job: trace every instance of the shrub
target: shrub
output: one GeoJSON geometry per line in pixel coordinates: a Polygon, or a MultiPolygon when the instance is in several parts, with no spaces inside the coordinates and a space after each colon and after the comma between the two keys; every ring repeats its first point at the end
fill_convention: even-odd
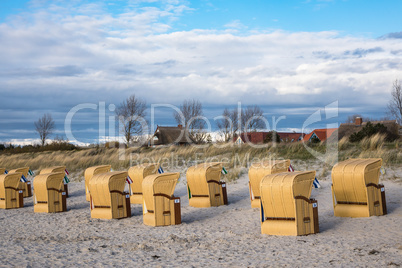
{"type": "Polygon", "coordinates": [[[17,154],[22,153],[31,153],[35,152],[52,151],[64,151],[75,150],[79,148],[73,144],[69,143],[69,141],[62,138],[60,138],[56,136],[56,138],[51,142],[50,143],[43,146],[38,145],[31,145],[19,146],[21,145],[16,146],[11,144],[10,145],[6,147],[3,144],[4,148],[5,149],[1,149],[1,144],[0,147],[0,151],[3,153],[17,154]]]}
{"type": "Polygon", "coordinates": [[[374,135],[378,133],[386,135],[386,139],[389,140],[394,140],[392,136],[384,125],[380,123],[375,124],[374,126],[371,122],[368,122],[363,128],[363,129],[358,132],[354,133],[349,137],[349,141],[352,142],[359,142],[363,140],[365,138],[369,138],[374,135]]]}
{"type": "Polygon", "coordinates": [[[269,131],[267,135],[264,140],[264,143],[268,143],[273,142],[280,143],[280,137],[276,131],[269,131]]]}

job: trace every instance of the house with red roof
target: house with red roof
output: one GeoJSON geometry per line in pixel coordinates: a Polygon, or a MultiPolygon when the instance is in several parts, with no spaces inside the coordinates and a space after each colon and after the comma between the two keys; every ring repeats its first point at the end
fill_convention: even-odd
{"type": "Polygon", "coordinates": [[[307,142],[310,141],[315,138],[322,142],[326,141],[337,129],[338,128],[331,128],[327,129],[316,129],[314,130],[310,133],[304,136],[303,141],[303,142],[307,142]]]}
{"type": "MultiPolygon", "coordinates": [[[[249,143],[258,144],[262,144],[268,135],[272,135],[272,132],[250,132],[246,133],[241,133],[240,136],[234,138],[234,142],[237,144],[249,143]]],[[[277,132],[281,140],[281,142],[294,142],[301,141],[303,138],[305,134],[301,133],[297,133],[295,132],[291,133],[281,132],[277,132]]]]}
{"type": "Polygon", "coordinates": [[[304,133],[290,132],[292,133],[284,132],[277,132],[278,136],[279,135],[281,142],[289,143],[294,142],[301,141],[305,135],[304,133]]]}
{"type": "Polygon", "coordinates": [[[237,144],[250,143],[256,144],[260,144],[264,142],[264,140],[268,134],[270,132],[248,132],[246,133],[242,133],[238,136],[234,138],[234,142],[237,144]]]}

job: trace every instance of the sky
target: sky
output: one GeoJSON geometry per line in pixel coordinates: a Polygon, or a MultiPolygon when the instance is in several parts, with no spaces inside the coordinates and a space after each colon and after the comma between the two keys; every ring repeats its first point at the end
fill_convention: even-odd
{"type": "Polygon", "coordinates": [[[147,118],[151,131],[158,125],[175,125],[172,112],[186,99],[197,99],[203,104],[204,114],[211,122],[211,131],[216,130],[215,117],[221,115],[224,109],[257,105],[262,108],[269,124],[268,129],[275,127],[278,131],[308,130],[327,127],[344,122],[348,115],[361,114],[365,117],[380,118],[385,116],[393,81],[402,79],[402,1],[324,0],[281,1],[255,0],[200,0],[196,1],[172,0],[130,0],[100,1],[78,0],[2,0],[0,6],[0,143],[30,144],[39,142],[33,122],[48,112],[55,118],[56,129],[52,138],[57,135],[79,144],[98,143],[116,136],[114,108],[132,94],[147,102],[147,118]],[[308,118],[318,110],[322,118],[308,125],[308,118]],[[334,104],[337,112],[333,114],[334,104]]]}

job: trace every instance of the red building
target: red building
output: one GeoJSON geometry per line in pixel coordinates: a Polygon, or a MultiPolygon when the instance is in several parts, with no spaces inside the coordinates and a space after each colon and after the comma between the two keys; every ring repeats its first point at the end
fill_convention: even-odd
{"type": "MultiPolygon", "coordinates": [[[[272,135],[272,132],[249,132],[247,133],[243,133],[242,132],[240,136],[234,138],[234,142],[239,144],[244,143],[248,143],[259,144],[264,143],[265,138],[269,135],[272,135]]],[[[305,134],[301,133],[297,133],[295,132],[291,133],[281,132],[277,132],[281,140],[281,142],[294,142],[301,141],[303,138],[305,134]]]]}

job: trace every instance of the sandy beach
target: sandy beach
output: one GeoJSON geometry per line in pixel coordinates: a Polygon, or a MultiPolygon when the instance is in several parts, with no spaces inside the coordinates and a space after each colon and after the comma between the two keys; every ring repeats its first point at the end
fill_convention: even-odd
{"type": "Polygon", "coordinates": [[[174,194],[181,197],[182,225],[163,227],[152,227],[144,225],[142,221],[142,209],[140,205],[131,205],[133,217],[119,220],[105,220],[91,219],[89,204],[85,199],[84,181],[80,178],[72,176],[72,181],[69,185],[68,212],[53,214],[39,214],[33,212],[33,198],[24,198],[24,209],[0,210],[0,260],[0,266],[5,267],[15,266],[20,267],[90,266],[163,267],[289,267],[371,267],[402,266],[402,181],[400,177],[402,167],[387,169],[387,174],[380,179],[386,189],[388,215],[368,218],[337,218],[333,216],[330,171],[326,176],[320,178],[321,188],[312,190],[312,197],[318,199],[320,233],[313,235],[294,237],[269,236],[260,234],[260,218],[259,209],[251,209],[248,186],[248,177],[246,172],[235,182],[228,184],[228,193],[229,205],[211,208],[197,208],[189,207],[184,174],[182,175],[174,194]]]}

